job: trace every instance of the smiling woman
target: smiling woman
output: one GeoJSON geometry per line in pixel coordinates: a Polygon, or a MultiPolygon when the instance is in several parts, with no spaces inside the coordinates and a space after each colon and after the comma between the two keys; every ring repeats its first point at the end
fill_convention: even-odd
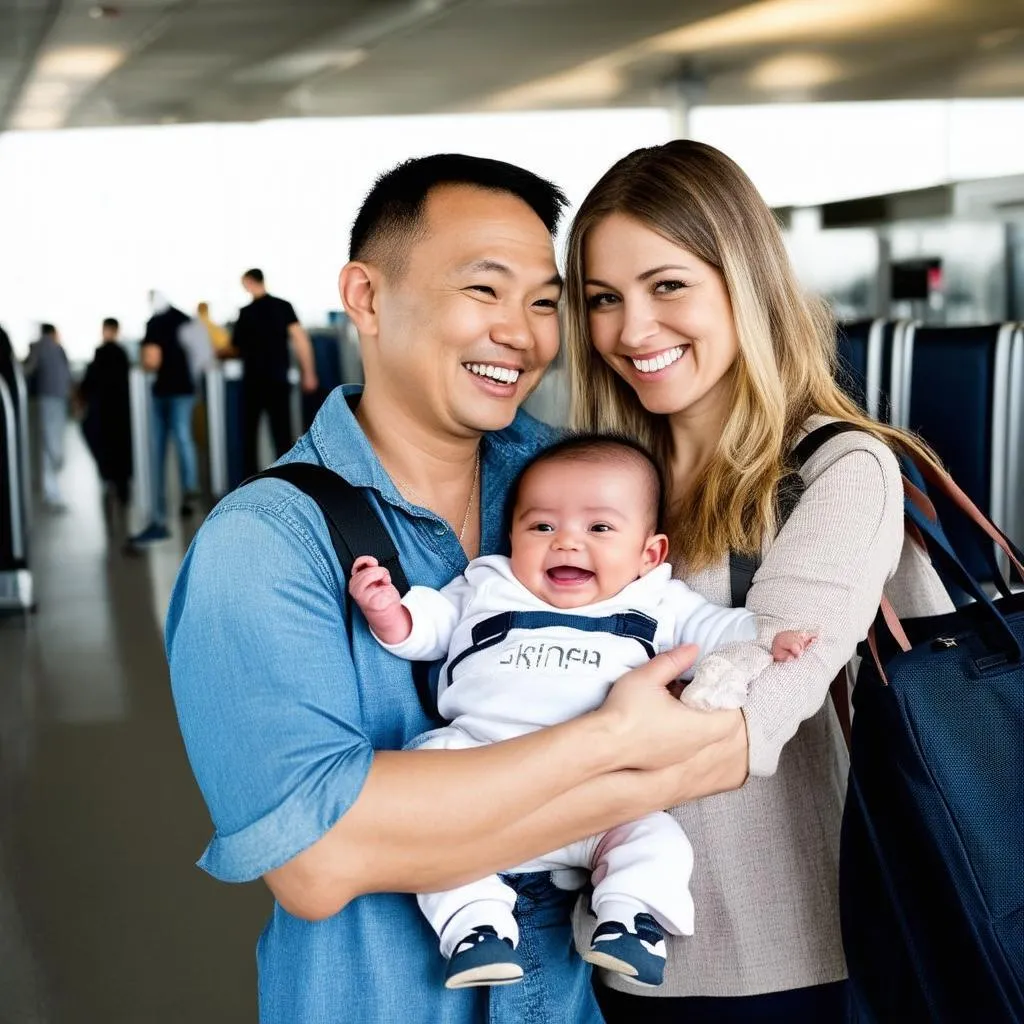
{"type": "MultiPolygon", "coordinates": [[[[952,607],[930,566],[912,544],[904,548],[902,490],[894,449],[931,457],[918,439],[869,420],[840,392],[833,379],[834,327],[824,305],[801,294],[773,216],[743,170],[714,147],[688,140],[634,152],[613,165],[585,200],[572,227],[567,258],[568,354],[577,427],[625,432],[655,450],[668,480],[667,531],[677,575],[708,600],[722,600],[732,592],[734,554],[759,560],[745,606],[760,616],[757,640],[730,646],[727,657],[753,677],[743,703],[749,777],[738,791],[675,807],[671,813],[694,843],[693,889],[698,926],[692,938],[668,937],[667,998],[644,1000],[610,974],[602,998],[606,1021],[719,1021],[781,1019],[797,1024],[838,1024],[846,1019],[845,965],[839,932],[837,852],[847,754],[827,690],[873,621],[885,583],[898,573],[914,573],[913,585],[898,592],[916,615],[952,607]],[[808,431],[837,418],[859,428],[829,441],[801,467],[804,492],[781,532],[777,530],[776,505],[780,484],[795,467],[791,449],[808,431]],[[817,624],[815,646],[794,665],[768,662],[769,628],[817,624]]],[[[587,949],[593,925],[578,915],[577,946],[587,949]]]]}

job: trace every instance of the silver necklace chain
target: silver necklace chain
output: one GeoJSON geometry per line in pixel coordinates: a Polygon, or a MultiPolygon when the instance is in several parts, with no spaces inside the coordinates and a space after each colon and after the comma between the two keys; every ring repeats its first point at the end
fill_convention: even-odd
{"type": "MultiPolygon", "coordinates": [[[[480,478],[480,452],[478,447],[476,453],[473,481],[466,507],[461,528],[458,535],[458,539],[461,545],[467,529],[474,500],[477,491],[480,478]]],[[[423,507],[429,507],[426,501],[406,482],[395,478],[395,481],[405,493],[423,507]]]]}

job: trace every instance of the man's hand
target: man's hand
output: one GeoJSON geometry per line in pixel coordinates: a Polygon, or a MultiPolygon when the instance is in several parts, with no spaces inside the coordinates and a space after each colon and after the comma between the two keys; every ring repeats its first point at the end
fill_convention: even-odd
{"type": "Polygon", "coordinates": [[[680,703],[669,689],[669,684],[690,668],[698,655],[698,647],[685,645],[661,654],[639,668],[632,670],[614,684],[603,706],[593,713],[606,729],[613,750],[616,768],[656,770],[681,764],[706,746],[736,732],[739,712],[698,712],[680,703]]]}
{"type": "Polygon", "coordinates": [[[378,563],[372,556],[361,556],[354,562],[348,592],[363,613],[375,636],[385,644],[396,644],[408,638],[413,628],[410,613],[401,603],[401,598],[396,587],[392,583],[389,571],[378,563]]]}
{"type": "Polygon", "coordinates": [[[301,388],[303,392],[308,394],[313,393],[319,390],[319,380],[314,370],[305,371],[304,369],[301,373],[301,388]]]}

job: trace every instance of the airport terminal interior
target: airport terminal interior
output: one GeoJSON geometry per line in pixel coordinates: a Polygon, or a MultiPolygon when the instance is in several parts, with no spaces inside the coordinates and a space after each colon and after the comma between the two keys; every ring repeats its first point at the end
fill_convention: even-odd
{"type": "MultiPolygon", "coordinates": [[[[239,282],[246,268],[263,268],[269,291],[291,301],[313,344],[319,390],[306,395],[292,366],[286,428],[297,440],[334,386],[362,381],[358,339],[336,293],[351,221],[374,177],[406,157],[452,150],[517,162],[558,182],[570,197],[568,217],[608,166],[634,148],[688,135],[723,148],[747,170],[775,212],[802,284],[833,305],[842,386],[873,418],[921,432],[976,504],[1017,543],[1024,545],[1024,13],[1020,0],[346,0],[17,0],[0,5],[0,620],[0,1024],[240,1024],[257,1020],[255,944],[273,903],[264,884],[222,885],[195,866],[212,830],[178,730],[163,643],[165,614],[180,562],[206,514],[245,477],[241,365],[230,332],[248,298],[239,282]],[[156,502],[151,380],[139,352],[146,321],[164,300],[208,334],[210,347],[189,429],[198,453],[195,486],[182,487],[176,453],[166,459],[166,530],[146,537],[156,502]],[[96,470],[82,387],[107,317],[114,318],[130,362],[124,435],[132,468],[128,502],[96,470]],[[50,324],[64,349],[69,376],[56,429],[30,354],[50,324]],[[54,428],[64,456],[48,463],[54,428]]],[[[569,384],[561,355],[527,405],[543,421],[564,424],[569,384]]],[[[967,564],[981,580],[992,581],[991,560],[971,547],[967,564]]],[[[274,460],[267,423],[255,441],[261,466],[274,460]]]]}

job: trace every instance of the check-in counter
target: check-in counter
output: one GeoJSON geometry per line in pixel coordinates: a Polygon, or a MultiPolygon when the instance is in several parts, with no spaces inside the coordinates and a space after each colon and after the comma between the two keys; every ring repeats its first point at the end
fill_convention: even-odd
{"type": "Polygon", "coordinates": [[[244,463],[244,450],[242,420],[242,386],[243,364],[239,359],[223,360],[207,370],[205,383],[207,410],[207,430],[210,485],[213,498],[217,499],[226,494],[241,482],[244,463]]]}
{"type": "Polygon", "coordinates": [[[132,503],[136,520],[140,524],[148,524],[152,518],[154,498],[153,487],[152,410],[152,383],[155,376],[136,365],[131,367],[129,374],[129,389],[133,468],[132,503]]]}
{"type": "Polygon", "coordinates": [[[27,390],[20,365],[12,358],[5,358],[0,369],[0,609],[27,612],[34,607],[33,579],[29,566],[30,477],[29,460],[27,390]]]}

